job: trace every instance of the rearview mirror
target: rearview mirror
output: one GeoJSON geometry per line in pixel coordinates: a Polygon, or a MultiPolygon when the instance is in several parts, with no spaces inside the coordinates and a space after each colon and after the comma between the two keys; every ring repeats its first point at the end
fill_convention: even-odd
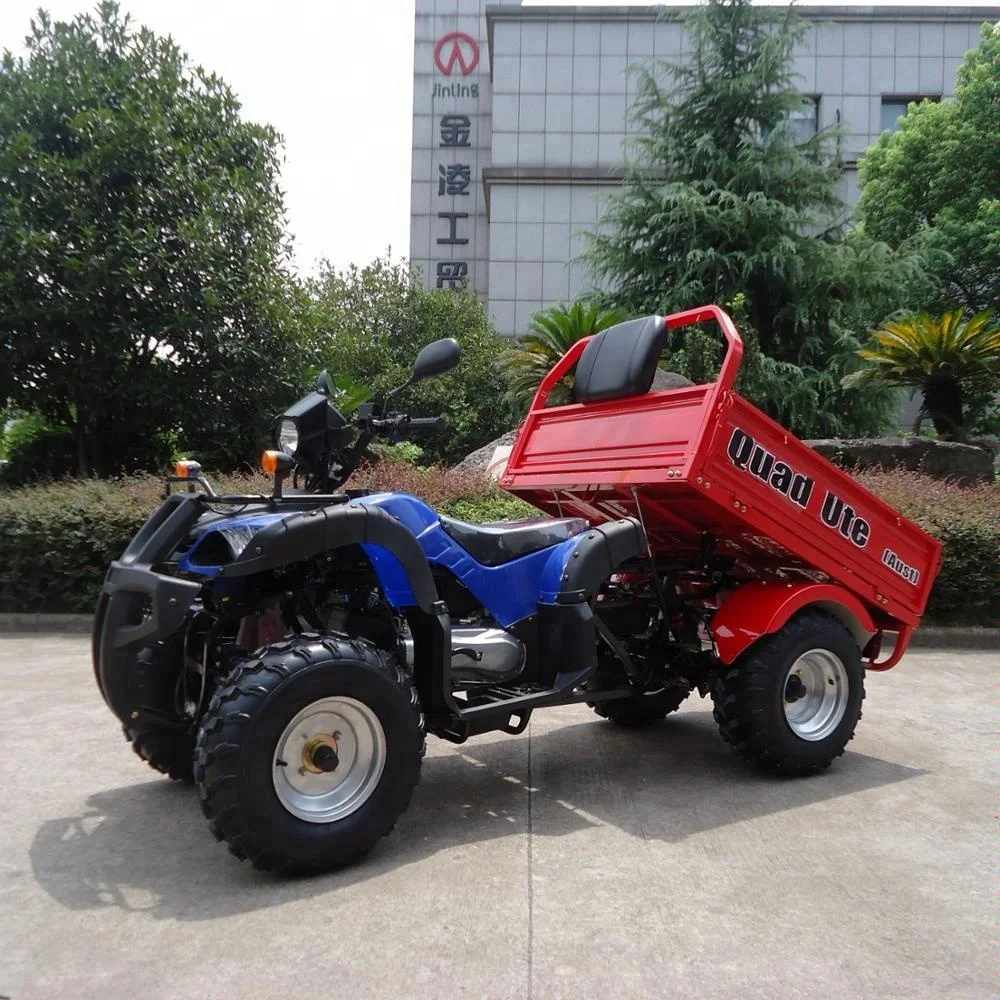
{"type": "Polygon", "coordinates": [[[410,381],[415,382],[440,375],[454,368],[460,360],[461,352],[458,342],[450,338],[435,341],[425,346],[420,352],[414,362],[410,381]]]}
{"type": "Polygon", "coordinates": [[[332,395],[332,391],[328,372],[324,370],[318,375],[315,385],[315,391],[327,396],[332,395]]]}

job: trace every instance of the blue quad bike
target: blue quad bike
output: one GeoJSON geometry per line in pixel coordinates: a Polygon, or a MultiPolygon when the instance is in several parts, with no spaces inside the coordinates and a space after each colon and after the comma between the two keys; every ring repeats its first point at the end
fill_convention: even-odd
{"type": "MultiPolygon", "coordinates": [[[[167,483],[165,500],[107,572],[97,610],[93,650],[97,684],[139,757],[170,778],[195,783],[213,834],[257,868],[287,873],[326,871],[355,862],[394,827],[419,779],[427,732],[456,743],[489,731],[521,734],[536,708],[583,702],[614,723],[640,725],[661,720],[706,680],[707,661],[695,622],[663,614],[661,585],[629,586],[629,567],[643,570],[648,551],[641,523],[631,517],[592,528],[579,518],[555,518],[475,525],[445,517],[412,495],[341,489],[377,434],[394,440],[441,427],[439,419],[412,419],[383,406],[365,405],[351,421],[336,410],[325,374],[312,392],[284,413],[278,423],[278,450],[264,455],[275,480],[273,495],[218,496],[195,463],[182,463],[167,483]]],[[[451,370],[460,359],[457,342],[443,339],[421,350],[408,384],[451,370]]]]}

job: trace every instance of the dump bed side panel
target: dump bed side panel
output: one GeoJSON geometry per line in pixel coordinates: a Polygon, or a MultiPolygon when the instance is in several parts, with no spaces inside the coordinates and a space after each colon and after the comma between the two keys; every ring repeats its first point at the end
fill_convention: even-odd
{"type": "Polygon", "coordinates": [[[702,479],[702,489],[754,527],[887,614],[914,625],[924,611],[940,560],[940,543],[739,396],[732,393],[698,446],[693,477],[702,479]]]}
{"type": "Polygon", "coordinates": [[[711,385],[656,393],[604,403],[572,404],[530,413],[513,449],[501,484],[527,496],[533,486],[570,489],[595,485],[661,482],[680,474],[688,465],[705,424],[709,401],[715,387],[711,385]]]}

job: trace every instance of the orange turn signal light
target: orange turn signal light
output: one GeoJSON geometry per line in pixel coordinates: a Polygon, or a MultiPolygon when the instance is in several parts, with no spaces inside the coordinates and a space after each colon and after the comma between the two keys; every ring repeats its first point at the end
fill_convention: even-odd
{"type": "Polygon", "coordinates": [[[286,472],[290,470],[292,466],[292,458],[285,453],[277,450],[268,450],[263,452],[261,459],[261,468],[264,473],[270,475],[275,475],[281,472],[286,472]]]}
{"type": "Polygon", "coordinates": [[[201,471],[201,467],[200,463],[190,460],[179,460],[175,466],[175,476],[178,478],[197,478],[201,471]]]}

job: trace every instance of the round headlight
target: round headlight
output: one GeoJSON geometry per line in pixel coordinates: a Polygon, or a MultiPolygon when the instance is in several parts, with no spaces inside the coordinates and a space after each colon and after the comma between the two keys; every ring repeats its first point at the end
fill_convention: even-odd
{"type": "Polygon", "coordinates": [[[279,425],[278,440],[278,444],[282,451],[289,455],[294,455],[299,443],[298,428],[294,420],[289,419],[283,419],[279,425]]]}

